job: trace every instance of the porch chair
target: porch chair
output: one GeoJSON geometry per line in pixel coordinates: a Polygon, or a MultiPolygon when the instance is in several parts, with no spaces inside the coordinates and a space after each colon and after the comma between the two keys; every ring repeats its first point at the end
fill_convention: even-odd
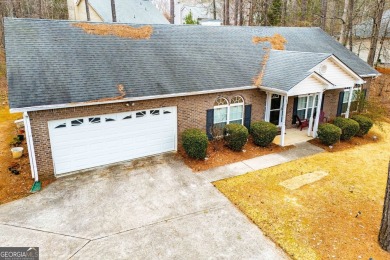
{"type": "Polygon", "coordinates": [[[302,129],[309,126],[309,121],[307,119],[301,120],[296,114],[296,118],[298,122],[297,127],[298,129],[300,126],[300,131],[302,131],[302,129]]]}

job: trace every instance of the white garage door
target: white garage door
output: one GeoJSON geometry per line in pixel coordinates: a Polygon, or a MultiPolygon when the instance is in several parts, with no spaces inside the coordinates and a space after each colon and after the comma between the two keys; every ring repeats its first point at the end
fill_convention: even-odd
{"type": "Polygon", "coordinates": [[[176,150],[177,130],[177,112],[176,107],[168,107],[122,113],[103,115],[84,117],[61,120],[49,121],[49,130],[52,153],[56,175],[131,159],[176,150]]]}

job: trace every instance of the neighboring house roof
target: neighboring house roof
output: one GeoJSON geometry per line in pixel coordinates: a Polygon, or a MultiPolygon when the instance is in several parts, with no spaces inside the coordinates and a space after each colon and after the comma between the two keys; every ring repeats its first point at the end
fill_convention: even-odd
{"type": "MultiPolygon", "coordinates": [[[[184,93],[207,92],[253,86],[253,80],[261,70],[265,44],[252,44],[252,36],[271,36],[278,33],[287,39],[286,50],[293,51],[318,52],[318,54],[296,54],[300,57],[281,58],[275,51],[271,53],[271,62],[279,63],[284,59],[288,60],[289,68],[295,69],[300,66],[308,67],[303,59],[310,57],[310,66],[328,55],[322,53],[333,53],[343,62],[361,76],[378,74],[375,70],[328,35],[319,28],[267,27],[200,26],[153,25],[153,33],[150,39],[137,40],[112,36],[89,35],[80,28],[72,26],[73,21],[42,20],[5,18],[5,38],[10,108],[19,108],[84,102],[118,96],[117,85],[122,83],[126,92],[125,98],[151,97],[161,95],[169,95],[176,96],[184,93]],[[299,64],[294,64],[293,59],[299,59],[299,64]]],[[[275,67],[274,70],[283,71],[286,78],[296,82],[295,75],[275,67]]],[[[275,77],[282,77],[272,70],[273,66],[267,66],[267,73],[275,73],[275,77]]],[[[272,79],[266,73],[267,84],[271,84],[272,79]]],[[[295,54],[285,52],[286,57],[295,54]]]]}
{"type": "Polygon", "coordinates": [[[288,91],[313,73],[310,70],[333,54],[319,53],[296,52],[286,51],[276,51],[272,50],[269,55],[269,58],[266,64],[264,76],[262,81],[262,85],[269,88],[273,88],[278,89],[284,91],[288,91]]]}
{"type": "MultiPolygon", "coordinates": [[[[115,0],[117,22],[126,23],[149,24],[169,24],[169,22],[159,10],[148,0],[115,0]]],[[[89,0],[89,4],[98,14],[102,18],[104,22],[112,22],[111,1],[101,0],[89,0]]]]}
{"type": "MultiPolygon", "coordinates": [[[[371,37],[372,33],[373,19],[371,18],[359,24],[355,25],[353,29],[354,35],[360,38],[367,38],[371,37]]],[[[390,25],[388,26],[387,26],[389,22],[390,18],[390,8],[383,13],[383,14],[381,22],[380,33],[379,35],[382,36],[384,35],[386,30],[386,36],[390,38],[390,25]]]]}

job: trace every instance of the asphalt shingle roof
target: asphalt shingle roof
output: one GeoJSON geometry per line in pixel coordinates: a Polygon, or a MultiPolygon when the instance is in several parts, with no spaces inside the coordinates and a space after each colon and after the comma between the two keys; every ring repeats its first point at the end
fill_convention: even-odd
{"type": "Polygon", "coordinates": [[[331,56],[331,54],[321,53],[294,52],[288,51],[278,51],[270,50],[269,58],[266,64],[264,76],[262,82],[262,86],[279,89],[284,91],[288,91],[311,74],[313,73],[308,71],[326,59],[331,56]]]}
{"type": "MultiPolygon", "coordinates": [[[[10,108],[16,108],[82,102],[118,96],[116,85],[123,84],[128,97],[139,97],[234,88],[253,85],[253,79],[260,71],[264,44],[254,45],[251,41],[253,36],[271,36],[277,32],[287,39],[286,50],[325,53],[334,54],[360,75],[378,73],[372,68],[330,37],[319,28],[227,27],[160,25],[153,25],[154,31],[151,39],[135,40],[131,39],[87,34],[82,29],[72,26],[72,21],[21,19],[5,18],[5,34],[7,69],[10,108]]],[[[306,66],[304,59],[300,64],[289,62],[292,67],[306,66]]],[[[288,69],[284,71],[286,79],[294,81],[288,69]]],[[[273,80],[265,75],[270,85],[273,80]]]]}

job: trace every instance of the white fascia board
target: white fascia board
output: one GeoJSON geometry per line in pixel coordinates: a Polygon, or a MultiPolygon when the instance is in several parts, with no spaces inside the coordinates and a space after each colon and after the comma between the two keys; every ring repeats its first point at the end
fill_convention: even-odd
{"type": "Polygon", "coordinates": [[[368,74],[360,75],[361,78],[372,77],[372,78],[376,78],[382,75],[383,74],[379,73],[377,74],[368,74]]]}
{"type": "Polygon", "coordinates": [[[91,101],[89,102],[68,103],[64,104],[48,105],[29,107],[17,108],[11,108],[9,113],[15,113],[36,111],[45,110],[67,108],[86,106],[99,105],[118,103],[132,102],[148,100],[179,97],[188,96],[207,94],[226,92],[236,91],[243,90],[257,89],[259,87],[253,86],[244,86],[242,87],[210,90],[191,92],[185,93],[171,94],[151,96],[136,97],[132,98],[127,98],[116,100],[96,102],[91,101]]]}
{"type": "Polygon", "coordinates": [[[288,92],[281,90],[267,87],[263,86],[258,87],[261,89],[259,90],[264,90],[262,91],[273,93],[273,94],[286,95],[288,94],[288,92]]]}

